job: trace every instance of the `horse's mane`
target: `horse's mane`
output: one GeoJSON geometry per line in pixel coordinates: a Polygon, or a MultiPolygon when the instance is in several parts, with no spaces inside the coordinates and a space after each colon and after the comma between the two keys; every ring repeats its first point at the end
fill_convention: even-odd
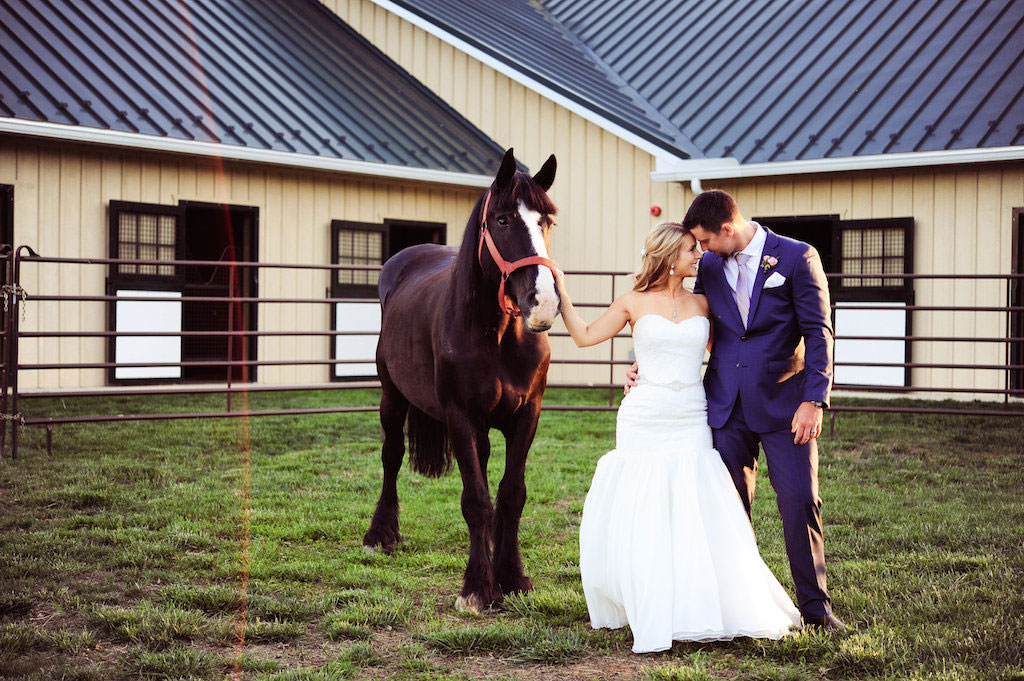
{"type": "MultiPolygon", "coordinates": [[[[477,201],[467,223],[462,243],[456,259],[456,265],[454,273],[454,289],[458,300],[469,305],[475,305],[475,295],[480,286],[482,270],[477,260],[478,246],[480,238],[480,223],[486,191],[477,201]]],[[[512,189],[500,196],[495,196],[495,189],[493,185],[488,189],[492,194],[491,205],[495,206],[500,202],[503,206],[509,204],[516,207],[521,200],[527,207],[542,214],[557,214],[557,208],[543,189],[526,173],[517,172],[514,177],[512,189]]]]}

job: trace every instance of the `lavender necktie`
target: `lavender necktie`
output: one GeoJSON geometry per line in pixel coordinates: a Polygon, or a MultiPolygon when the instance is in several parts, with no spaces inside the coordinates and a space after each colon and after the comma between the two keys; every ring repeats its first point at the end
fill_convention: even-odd
{"type": "Polygon", "coordinates": [[[749,288],[747,283],[748,275],[746,266],[752,255],[740,252],[736,254],[738,269],[736,292],[736,300],[739,313],[745,329],[748,323],[748,316],[750,304],[750,297],[749,288]]]}

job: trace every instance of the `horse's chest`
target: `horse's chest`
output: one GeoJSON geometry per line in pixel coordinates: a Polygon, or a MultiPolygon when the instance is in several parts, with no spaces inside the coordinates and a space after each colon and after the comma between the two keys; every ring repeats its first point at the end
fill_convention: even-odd
{"type": "Polygon", "coordinates": [[[538,399],[543,391],[550,353],[548,348],[538,343],[524,346],[497,345],[485,349],[479,348],[474,352],[452,354],[444,359],[442,375],[448,377],[441,386],[442,400],[446,402],[454,401],[477,413],[483,412],[498,419],[515,414],[526,404],[538,399]]]}

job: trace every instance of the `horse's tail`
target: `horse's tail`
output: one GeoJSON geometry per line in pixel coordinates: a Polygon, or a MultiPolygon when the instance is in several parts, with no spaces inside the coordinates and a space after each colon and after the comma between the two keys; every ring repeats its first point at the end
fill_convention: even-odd
{"type": "Polygon", "coordinates": [[[411,468],[426,477],[441,477],[453,468],[453,456],[446,425],[411,405],[408,412],[408,435],[411,468]]]}

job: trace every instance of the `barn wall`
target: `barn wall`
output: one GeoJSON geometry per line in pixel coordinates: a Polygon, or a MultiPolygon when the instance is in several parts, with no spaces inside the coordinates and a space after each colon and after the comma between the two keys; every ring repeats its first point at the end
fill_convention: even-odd
{"type": "MultiPolygon", "coordinates": [[[[692,196],[688,188],[674,183],[651,183],[650,176],[655,164],[654,157],[529,89],[369,0],[321,0],[324,4],[501,146],[514,147],[518,158],[535,172],[552,152],[558,159],[559,171],[550,194],[559,208],[558,226],[552,237],[552,256],[564,270],[633,270],[637,266],[643,239],[652,226],[665,219],[681,217],[692,196]],[[653,204],[662,207],[662,216],[654,219],[649,212],[653,204]]],[[[611,277],[574,277],[567,282],[574,301],[609,302],[612,292],[611,277]]],[[[553,356],[563,359],[608,359],[609,344],[578,350],[569,338],[552,338],[553,356]]],[[[553,366],[549,376],[552,381],[608,382],[607,368],[553,366]]],[[[616,341],[616,358],[627,359],[631,345],[630,339],[616,341]]],[[[614,288],[617,295],[629,290],[630,277],[619,277],[614,288]]],[[[581,309],[585,319],[595,318],[598,309],[581,309]]],[[[615,381],[624,381],[625,368],[615,371],[615,381]]],[[[565,332],[560,323],[555,330],[565,332]]]]}
{"type": "MultiPolygon", "coordinates": [[[[108,203],[115,200],[174,205],[183,200],[226,203],[259,208],[259,260],[265,262],[330,263],[330,223],[334,219],[381,223],[385,218],[446,223],[448,244],[459,240],[479,190],[360,179],[333,174],[305,172],[254,165],[127,152],[121,153],[74,145],[60,146],[0,137],[0,183],[15,185],[14,230],[16,244],[27,244],[44,256],[105,258],[108,254],[108,203]]],[[[49,265],[25,264],[23,282],[29,297],[22,330],[103,331],[106,323],[105,303],[33,302],[33,294],[103,294],[107,272],[105,266],[49,265]]],[[[59,361],[63,363],[105,361],[104,339],[23,339],[19,348],[23,363],[59,361]]],[[[328,330],[330,323],[329,305],[262,305],[257,313],[260,330],[328,330]]],[[[325,297],[329,273],[266,269],[259,276],[259,295],[275,297],[325,297]]],[[[259,339],[259,359],[327,359],[330,355],[329,341],[322,337],[259,339]]],[[[104,385],[105,373],[98,369],[22,372],[20,379],[26,389],[104,385]]],[[[330,368],[320,367],[260,367],[259,382],[327,382],[330,368]]]]}
{"type": "MultiPolygon", "coordinates": [[[[687,184],[651,182],[654,158],[368,0],[320,0],[499,144],[514,146],[521,160],[537,169],[550,152],[558,155],[560,172],[551,193],[560,208],[559,227],[553,239],[552,254],[565,269],[633,270],[645,233],[660,219],[680,219],[693,196],[687,184]],[[653,204],[662,207],[662,218],[652,218],[648,211],[653,204]]],[[[910,217],[915,219],[914,270],[923,273],[1010,272],[1011,210],[1024,205],[1024,166],[1018,163],[977,167],[848,173],[794,178],[761,178],[739,181],[703,181],[704,188],[718,187],[734,192],[745,215],[784,216],[835,213],[843,219],[910,217]]],[[[913,318],[915,334],[1005,337],[1008,324],[1004,313],[918,313],[913,318]]],[[[993,343],[918,343],[914,360],[938,363],[1005,363],[1005,345],[993,343]]],[[[1006,301],[1005,283],[918,282],[915,300],[924,305],[941,302],[1006,301]]],[[[920,369],[911,377],[917,385],[999,387],[1007,380],[1003,372],[920,369]]],[[[608,277],[569,278],[570,291],[576,301],[608,301],[612,292],[608,277]]],[[[608,355],[608,344],[579,350],[567,339],[553,340],[555,358],[605,359],[608,355]]],[[[609,378],[606,368],[552,368],[551,380],[604,382],[609,378]]],[[[632,343],[617,341],[616,358],[625,359],[632,343]]],[[[616,281],[616,294],[629,289],[629,278],[624,276],[616,281]]],[[[592,319],[598,310],[582,310],[583,318],[592,319]]],[[[621,380],[624,372],[617,369],[614,380],[621,380]]]]}

